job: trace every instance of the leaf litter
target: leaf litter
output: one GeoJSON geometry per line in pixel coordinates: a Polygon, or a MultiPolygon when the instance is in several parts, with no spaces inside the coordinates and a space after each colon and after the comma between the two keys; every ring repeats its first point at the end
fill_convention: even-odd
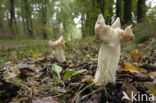
{"type": "MultiPolygon", "coordinates": [[[[51,53],[40,54],[38,53],[34,53],[30,56],[25,57],[27,58],[22,59],[18,57],[13,59],[13,60],[6,63],[4,65],[0,70],[0,102],[7,103],[68,103],[108,103],[106,102],[113,103],[129,103],[129,101],[121,101],[123,95],[122,92],[124,91],[130,95],[130,91],[134,91],[135,93],[139,92],[143,94],[154,94],[156,97],[156,64],[155,66],[156,61],[154,57],[156,57],[155,50],[154,48],[149,48],[145,48],[146,44],[138,45],[138,49],[135,49],[131,51],[125,50],[121,53],[121,58],[117,72],[116,78],[117,78],[115,83],[109,83],[105,86],[101,86],[99,87],[94,85],[93,80],[94,76],[97,66],[97,60],[98,50],[97,46],[93,46],[89,47],[88,44],[78,47],[80,48],[66,48],[65,53],[67,57],[66,61],[62,63],[57,62],[54,57],[51,53]],[[143,51],[147,51],[147,53],[143,53],[143,51]],[[145,46],[142,48],[139,46],[145,46]]],[[[141,103],[146,103],[145,101],[141,103]]]]}

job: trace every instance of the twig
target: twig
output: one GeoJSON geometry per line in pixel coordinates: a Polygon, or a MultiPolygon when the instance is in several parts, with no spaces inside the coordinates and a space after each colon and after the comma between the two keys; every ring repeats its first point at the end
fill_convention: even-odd
{"type": "Polygon", "coordinates": [[[83,96],[81,100],[82,100],[96,92],[104,88],[100,88],[98,89],[97,89],[88,94],[84,96],[83,96]]]}
{"type": "Polygon", "coordinates": [[[74,103],[75,98],[85,90],[89,87],[95,84],[93,83],[89,85],[84,88],[77,93],[76,94],[73,99],[71,103],[74,103]]]}

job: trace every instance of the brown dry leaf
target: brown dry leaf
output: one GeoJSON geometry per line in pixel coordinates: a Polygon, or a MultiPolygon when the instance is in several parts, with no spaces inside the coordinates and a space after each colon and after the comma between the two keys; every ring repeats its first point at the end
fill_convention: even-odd
{"type": "Polygon", "coordinates": [[[17,59],[13,59],[12,62],[14,64],[18,64],[18,63],[17,59]]]}
{"type": "Polygon", "coordinates": [[[140,73],[140,71],[138,71],[135,67],[130,64],[126,63],[128,64],[125,64],[123,69],[125,70],[123,71],[128,71],[132,73],[140,73]]]}
{"type": "Polygon", "coordinates": [[[19,59],[23,58],[22,57],[22,55],[23,54],[20,53],[16,54],[16,57],[19,59]]]}
{"type": "Polygon", "coordinates": [[[33,53],[32,57],[35,59],[39,56],[38,53],[33,53]]]}
{"type": "MultiPolygon", "coordinates": [[[[134,87],[132,83],[124,82],[121,87],[121,91],[125,91],[129,97],[131,97],[131,91],[133,91],[134,92],[134,94],[137,94],[138,91],[137,91],[137,88],[135,86],[134,87]]],[[[128,102],[128,103],[132,103],[132,102],[128,102]]],[[[122,102],[125,103],[125,101],[122,102]]],[[[127,102],[126,102],[127,103],[127,102]]]]}
{"type": "Polygon", "coordinates": [[[122,52],[121,51],[120,56],[124,56],[124,52],[122,52]]]}
{"type": "Polygon", "coordinates": [[[156,95],[156,86],[151,82],[146,82],[144,83],[145,85],[148,89],[147,93],[150,94],[156,95]]]}
{"type": "Polygon", "coordinates": [[[149,72],[145,69],[143,68],[142,68],[141,67],[140,72],[145,73],[149,72]]]}
{"type": "Polygon", "coordinates": [[[32,103],[62,103],[58,101],[51,97],[42,97],[44,98],[40,98],[34,99],[33,98],[32,103]]]}
{"type": "Polygon", "coordinates": [[[152,79],[156,78],[156,72],[152,72],[148,74],[152,79]]]}
{"type": "Polygon", "coordinates": [[[30,79],[26,80],[28,81],[26,85],[30,87],[34,87],[39,85],[40,84],[36,81],[32,79],[28,80],[30,79]]]}
{"type": "Polygon", "coordinates": [[[15,77],[19,76],[20,72],[17,68],[11,67],[13,68],[7,69],[7,70],[3,72],[3,78],[8,82],[12,81],[12,79],[17,78],[15,77]]]}
{"type": "Polygon", "coordinates": [[[66,48],[69,50],[73,50],[73,48],[66,48]]]}
{"type": "Polygon", "coordinates": [[[36,73],[37,73],[43,70],[43,68],[41,66],[37,65],[30,65],[30,69],[31,69],[36,73]]]}
{"type": "Polygon", "coordinates": [[[93,58],[89,60],[93,61],[97,61],[99,59],[97,58],[93,58]]]}
{"type": "Polygon", "coordinates": [[[87,58],[90,59],[94,58],[91,56],[93,55],[88,54],[87,53],[87,58]]]}
{"type": "Polygon", "coordinates": [[[137,49],[133,50],[132,49],[131,54],[134,62],[136,62],[137,61],[139,57],[139,53],[137,49]]]}
{"type": "Polygon", "coordinates": [[[92,77],[91,75],[86,75],[82,77],[81,82],[87,82],[87,83],[91,82],[93,78],[92,77]]]}
{"type": "Polygon", "coordinates": [[[96,51],[99,51],[99,48],[95,48],[96,51]]]}

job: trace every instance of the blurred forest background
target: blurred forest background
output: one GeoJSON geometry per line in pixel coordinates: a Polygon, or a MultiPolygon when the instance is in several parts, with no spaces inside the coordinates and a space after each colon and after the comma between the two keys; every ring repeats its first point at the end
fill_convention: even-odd
{"type": "MultiPolygon", "coordinates": [[[[0,0],[0,39],[51,39],[55,39],[62,35],[67,39],[65,40],[79,39],[83,37],[94,35],[94,27],[98,14],[103,13],[106,23],[111,25],[111,24],[118,16],[121,19],[122,25],[133,24],[143,23],[143,26],[138,30],[143,36],[142,30],[146,27],[150,29],[156,29],[154,24],[156,20],[156,0],[0,0]]],[[[145,33],[144,38],[151,33],[145,33]]]]}

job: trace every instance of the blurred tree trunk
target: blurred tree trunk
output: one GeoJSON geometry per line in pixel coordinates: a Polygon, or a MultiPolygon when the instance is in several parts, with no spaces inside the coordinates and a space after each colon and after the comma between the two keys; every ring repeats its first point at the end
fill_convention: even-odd
{"type": "Polygon", "coordinates": [[[22,9],[22,16],[21,14],[22,18],[22,22],[23,28],[23,32],[25,35],[25,30],[26,32],[25,27],[25,22],[24,18],[25,20],[24,11],[24,7],[20,8],[22,9]]]}
{"type": "Polygon", "coordinates": [[[138,0],[137,5],[137,21],[140,22],[144,19],[146,12],[145,0],[138,0]]]}
{"type": "Polygon", "coordinates": [[[128,24],[128,23],[132,22],[132,0],[124,0],[124,24],[128,24]]]}
{"type": "MultiPolygon", "coordinates": [[[[83,14],[81,19],[84,20],[80,22],[84,24],[82,26],[83,32],[83,37],[87,36],[94,35],[94,26],[97,18],[96,14],[97,16],[96,12],[97,6],[97,2],[95,0],[91,0],[91,1],[86,2],[85,6],[88,6],[87,10],[84,12],[83,10],[83,13],[81,14],[83,14]]],[[[100,8],[99,10],[101,10],[100,8]]]]}
{"type": "Polygon", "coordinates": [[[103,15],[105,19],[105,21],[107,24],[111,24],[113,13],[113,8],[114,0],[96,0],[97,4],[96,8],[97,6],[98,10],[99,8],[100,10],[103,15]]]}
{"type": "Polygon", "coordinates": [[[16,24],[15,15],[15,4],[14,0],[10,0],[10,20],[9,24],[11,33],[14,34],[15,34],[15,33],[13,26],[15,22],[16,24]]]}
{"type": "Polygon", "coordinates": [[[96,5],[97,2],[94,0],[92,0],[92,10],[93,8],[92,12],[93,10],[92,19],[92,29],[91,34],[94,35],[94,28],[96,21],[97,17],[95,16],[96,14],[96,7],[97,3],[96,5]]]}
{"type": "Polygon", "coordinates": [[[46,28],[47,22],[47,17],[46,19],[47,15],[47,0],[42,1],[44,2],[42,6],[42,10],[43,8],[42,13],[42,17],[43,15],[42,19],[42,23],[43,35],[43,39],[47,39],[47,32],[45,28],[46,28]]]}
{"type": "Polygon", "coordinates": [[[84,33],[85,29],[85,24],[84,26],[85,20],[85,16],[83,11],[81,14],[81,22],[82,28],[81,26],[82,36],[86,35],[85,34],[85,31],[84,33]]]}
{"type": "Polygon", "coordinates": [[[120,21],[122,21],[122,0],[117,0],[116,3],[116,17],[120,17],[120,21]]]}
{"type": "Polygon", "coordinates": [[[104,16],[105,6],[105,0],[97,0],[97,2],[101,11],[101,12],[104,16]]]}
{"type": "Polygon", "coordinates": [[[3,25],[4,21],[3,23],[4,17],[4,12],[2,6],[2,1],[0,1],[0,26],[1,30],[0,31],[3,32],[3,25]]]}
{"type": "Polygon", "coordinates": [[[33,28],[31,15],[30,8],[28,1],[29,0],[24,0],[25,10],[25,15],[27,27],[29,35],[30,38],[34,38],[33,32],[33,28]]]}
{"type": "Polygon", "coordinates": [[[106,3],[104,4],[108,4],[110,5],[106,5],[105,8],[105,13],[106,23],[110,25],[112,21],[113,12],[113,8],[114,0],[106,0],[106,3]]]}

